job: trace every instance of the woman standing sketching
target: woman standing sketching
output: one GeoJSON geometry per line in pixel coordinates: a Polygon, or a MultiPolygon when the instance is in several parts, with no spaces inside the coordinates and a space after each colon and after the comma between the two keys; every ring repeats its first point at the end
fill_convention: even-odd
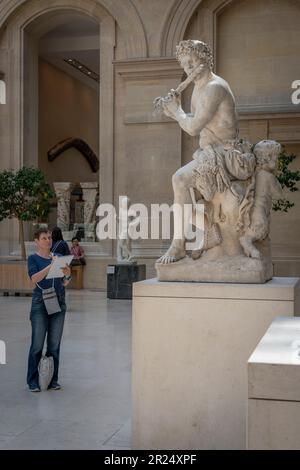
{"type": "Polygon", "coordinates": [[[28,261],[28,273],[35,286],[33,293],[30,317],[32,328],[32,339],[29,353],[28,362],[27,383],[31,392],[40,392],[38,369],[39,362],[41,358],[46,335],[47,333],[47,347],[46,356],[53,356],[54,368],[54,373],[48,389],[57,390],[61,388],[58,382],[58,376],[60,345],[63,329],[66,310],[65,297],[65,286],[69,283],[71,278],[69,265],[62,269],[65,277],[61,278],[45,279],[55,258],[50,252],[52,245],[52,239],[51,232],[46,229],[39,229],[35,232],[34,237],[37,247],[37,252],[29,256],[28,261]]]}

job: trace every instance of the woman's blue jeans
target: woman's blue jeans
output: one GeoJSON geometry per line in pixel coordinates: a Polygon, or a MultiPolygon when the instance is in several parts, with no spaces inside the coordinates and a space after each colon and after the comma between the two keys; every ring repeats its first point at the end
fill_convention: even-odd
{"type": "Polygon", "coordinates": [[[61,312],[50,315],[47,312],[42,298],[38,298],[33,295],[30,315],[30,319],[32,327],[32,337],[28,360],[27,384],[31,388],[39,387],[38,365],[42,355],[45,339],[47,333],[47,347],[46,356],[52,356],[54,364],[54,374],[50,385],[58,383],[59,356],[60,352],[60,345],[63,331],[66,308],[65,299],[65,293],[58,295],[61,312]]]}

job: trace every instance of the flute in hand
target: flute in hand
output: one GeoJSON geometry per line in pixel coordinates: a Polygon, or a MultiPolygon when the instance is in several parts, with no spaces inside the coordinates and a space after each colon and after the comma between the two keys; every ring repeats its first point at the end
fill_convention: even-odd
{"type": "Polygon", "coordinates": [[[163,111],[163,103],[166,103],[171,101],[174,96],[178,97],[188,86],[197,76],[202,70],[204,68],[204,64],[200,64],[200,65],[196,67],[186,79],[182,82],[179,85],[176,89],[171,91],[166,97],[158,97],[153,101],[155,114],[161,114],[163,111]]]}

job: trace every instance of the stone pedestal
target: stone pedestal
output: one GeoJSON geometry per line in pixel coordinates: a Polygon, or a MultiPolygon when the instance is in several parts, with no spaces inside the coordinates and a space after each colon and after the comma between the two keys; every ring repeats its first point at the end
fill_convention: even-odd
{"type": "Polygon", "coordinates": [[[250,355],[272,321],[277,315],[290,316],[299,310],[299,278],[275,278],[265,284],[236,284],[160,282],[154,279],[134,284],[133,311],[132,403],[133,449],[246,449],[247,376],[247,362],[250,355]]]}
{"type": "Polygon", "coordinates": [[[157,272],[158,279],[162,281],[200,282],[255,283],[263,283],[271,279],[273,275],[273,268],[271,258],[255,259],[243,255],[231,256],[226,255],[216,260],[207,260],[203,256],[198,260],[194,260],[189,257],[185,257],[177,262],[168,265],[160,264],[155,265],[157,272]]]}
{"type": "Polygon", "coordinates": [[[121,263],[123,264],[107,265],[107,298],[114,299],[132,299],[132,286],[134,282],[141,281],[146,278],[146,265],[141,265],[130,263],[131,264],[121,263]]]}
{"type": "Polygon", "coordinates": [[[248,366],[249,399],[248,404],[248,447],[251,451],[255,449],[264,450],[300,450],[300,318],[294,317],[279,317],[273,322],[249,359],[248,366]]]}

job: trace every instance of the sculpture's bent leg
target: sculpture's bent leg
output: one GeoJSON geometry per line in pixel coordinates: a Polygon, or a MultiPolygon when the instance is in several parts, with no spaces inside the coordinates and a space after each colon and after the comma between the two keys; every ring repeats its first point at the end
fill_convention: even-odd
{"type": "Polygon", "coordinates": [[[168,264],[178,261],[186,256],[185,243],[185,238],[184,234],[187,233],[184,225],[183,214],[184,204],[192,204],[189,188],[194,186],[195,179],[194,174],[194,170],[198,165],[197,161],[193,161],[176,171],[172,178],[172,182],[174,194],[174,231],[182,234],[181,238],[173,238],[171,245],[165,254],[157,260],[157,263],[168,264]]]}
{"type": "Polygon", "coordinates": [[[118,240],[117,249],[117,261],[121,261],[123,260],[122,249],[121,240],[118,240]]]}
{"type": "Polygon", "coordinates": [[[249,236],[251,235],[246,234],[243,236],[239,238],[240,242],[246,255],[246,256],[258,259],[262,258],[261,257],[261,255],[258,249],[254,246],[253,241],[255,241],[254,237],[249,236]]]}

